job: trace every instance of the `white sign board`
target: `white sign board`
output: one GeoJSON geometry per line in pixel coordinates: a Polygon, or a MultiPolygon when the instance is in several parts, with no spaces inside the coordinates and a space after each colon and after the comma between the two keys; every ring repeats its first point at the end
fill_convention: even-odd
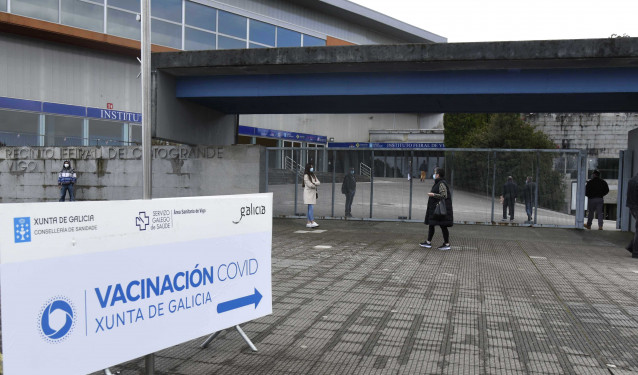
{"type": "Polygon", "coordinates": [[[0,208],[0,268],[4,374],[83,374],[96,371],[272,313],[271,262],[272,228],[272,194],[97,202],[2,204],[0,208]]]}

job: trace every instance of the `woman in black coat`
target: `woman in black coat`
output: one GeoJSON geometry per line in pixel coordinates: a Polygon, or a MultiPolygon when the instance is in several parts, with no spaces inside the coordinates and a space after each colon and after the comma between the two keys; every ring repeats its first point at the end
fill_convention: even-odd
{"type": "Polygon", "coordinates": [[[444,237],[444,243],[437,249],[442,250],[450,250],[449,235],[448,227],[453,226],[453,212],[451,192],[445,180],[445,171],[441,168],[437,168],[434,175],[435,181],[430,193],[428,193],[429,198],[428,201],[424,224],[429,225],[429,230],[427,240],[419,245],[422,247],[431,248],[431,241],[434,235],[436,225],[440,226],[444,237]],[[444,200],[447,213],[444,217],[435,218],[433,214],[437,204],[440,200],[444,200]]]}

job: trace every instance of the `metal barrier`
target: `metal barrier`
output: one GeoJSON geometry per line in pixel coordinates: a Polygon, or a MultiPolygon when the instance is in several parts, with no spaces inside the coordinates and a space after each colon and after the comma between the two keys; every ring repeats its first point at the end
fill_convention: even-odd
{"type": "Polygon", "coordinates": [[[350,167],[358,168],[356,193],[352,205],[353,220],[423,221],[427,204],[427,194],[433,186],[432,173],[437,166],[445,169],[446,179],[452,192],[455,223],[582,228],[585,210],[584,189],[587,168],[585,152],[580,150],[502,149],[357,149],[327,148],[322,151],[320,160],[312,160],[312,148],[267,148],[266,156],[268,169],[265,174],[267,191],[273,192],[275,217],[305,217],[306,207],[303,203],[302,173],[296,167],[312,161],[321,184],[318,189],[319,199],[314,208],[315,217],[321,219],[341,219],[345,217],[345,197],[341,192],[341,184],[350,167]],[[511,175],[519,190],[514,210],[514,220],[510,221],[509,211],[503,221],[504,205],[500,202],[503,186],[511,175]],[[425,180],[410,178],[417,175],[424,163],[428,172],[425,180]],[[282,151],[297,158],[281,158],[282,151]],[[532,185],[526,186],[526,177],[531,177],[532,185]]]}

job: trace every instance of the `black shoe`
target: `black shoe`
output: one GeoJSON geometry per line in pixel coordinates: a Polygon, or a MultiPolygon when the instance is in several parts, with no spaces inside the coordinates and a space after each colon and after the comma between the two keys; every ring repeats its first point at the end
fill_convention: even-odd
{"type": "Polygon", "coordinates": [[[443,244],[436,249],[441,250],[450,250],[451,248],[450,244],[449,243],[447,244],[443,243],[445,244],[443,244]]]}
{"type": "Polygon", "coordinates": [[[430,242],[428,241],[418,244],[422,247],[427,248],[431,248],[432,246],[430,242]]]}

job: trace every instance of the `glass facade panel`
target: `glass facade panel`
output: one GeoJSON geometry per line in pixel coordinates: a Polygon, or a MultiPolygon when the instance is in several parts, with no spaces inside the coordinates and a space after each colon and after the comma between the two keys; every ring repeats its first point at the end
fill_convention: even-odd
{"type": "Polygon", "coordinates": [[[224,34],[241,38],[246,39],[247,35],[247,30],[246,25],[247,19],[244,17],[222,11],[220,10],[218,15],[219,19],[219,32],[224,34]]]}
{"type": "Polygon", "coordinates": [[[277,47],[297,47],[301,46],[301,34],[290,30],[281,28],[277,28],[277,47]]]}
{"type": "Polygon", "coordinates": [[[118,36],[136,40],[140,40],[141,35],[140,24],[136,19],[136,14],[108,8],[107,18],[107,33],[118,36]]]}
{"type": "Polygon", "coordinates": [[[0,11],[2,12],[6,12],[7,10],[7,0],[0,0],[0,11]]]}
{"type": "Polygon", "coordinates": [[[11,5],[11,12],[17,14],[29,17],[57,23],[59,21],[58,14],[59,7],[58,0],[12,0],[11,5]]]}
{"type": "Polygon", "coordinates": [[[45,115],[45,127],[46,131],[45,135],[45,146],[81,146],[83,142],[82,143],[83,118],[68,117],[52,115],[45,115]]]}
{"type": "Polygon", "coordinates": [[[219,46],[218,44],[218,49],[245,49],[246,47],[246,42],[244,41],[226,37],[220,35],[218,40],[219,46]]]}
{"type": "Polygon", "coordinates": [[[39,126],[39,114],[35,113],[20,112],[16,111],[0,110],[0,146],[30,146],[37,145],[38,132],[39,126]]]}
{"type": "Polygon", "coordinates": [[[303,46],[307,47],[310,46],[324,46],[326,45],[326,41],[322,39],[314,37],[307,35],[303,34],[303,46]]]}
{"type": "Polygon", "coordinates": [[[215,34],[185,27],[185,43],[184,50],[205,50],[216,49],[216,36],[215,34]]]}
{"type": "Polygon", "coordinates": [[[130,124],[129,125],[130,142],[141,144],[142,142],[142,126],[130,124]]]}
{"type": "Polygon", "coordinates": [[[61,23],[67,25],[99,32],[103,32],[104,24],[104,9],[103,5],[94,4],[81,0],[61,0],[61,23]]]}
{"type": "Polygon", "coordinates": [[[166,46],[178,49],[181,49],[181,26],[166,22],[160,21],[156,19],[152,19],[151,26],[151,39],[152,43],[166,46]]]}
{"type": "Polygon", "coordinates": [[[268,46],[265,46],[253,43],[249,43],[249,48],[253,49],[262,48],[268,48],[268,46]]]}
{"type": "Polygon", "coordinates": [[[132,0],[108,0],[108,5],[111,6],[120,8],[140,13],[140,1],[132,0]]]}
{"type": "Polygon", "coordinates": [[[151,13],[152,17],[156,17],[175,22],[182,23],[182,0],[152,0],[151,5],[151,13]]]}
{"type": "Polygon", "coordinates": [[[118,123],[91,119],[89,122],[89,146],[114,145],[123,145],[123,123],[118,123]]]}
{"type": "Polygon", "coordinates": [[[249,20],[250,34],[250,41],[251,41],[271,46],[275,46],[275,42],[276,26],[253,20],[249,20]]]}
{"type": "Polygon", "coordinates": [[[208,30],[215,31],[216,29],[217,16],[216,9],[205,6],[200,4],[194,3],[187,1],[185,5],[185,24],[208,30]]]}

